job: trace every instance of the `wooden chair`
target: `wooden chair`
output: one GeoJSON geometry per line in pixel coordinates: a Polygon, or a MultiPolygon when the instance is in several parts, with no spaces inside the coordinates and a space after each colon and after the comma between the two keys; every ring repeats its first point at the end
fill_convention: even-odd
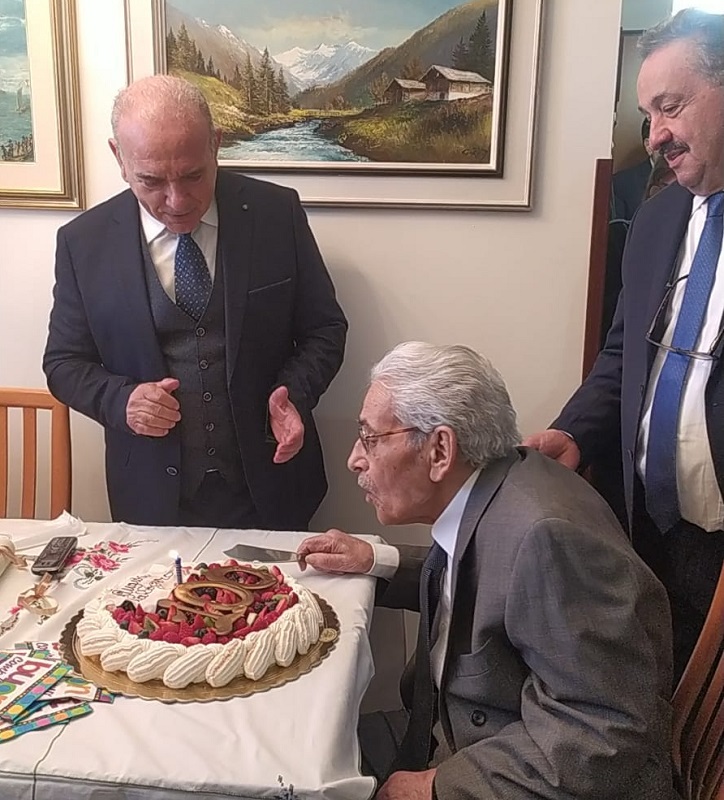
{"type": "Polygon", "coordinates": [[[55,518],[65,510],[70,510],[71,494],[71,456],[69,410],[46,390],[34,389],[0,388],[0,518],[8,515],[9,445],[8,408],[22,409],[22,458],[20,514],[22,518],[35,518],[38,477],[38,410],[47,410],[51,411],[50,426],[50,517],[55,518]]]}
{"type": "Polygon", "coordinates": [[[672,702],[674,711],[673,760],[677,790],[685,800],[724,800],[724,570],[723,566],[712,603],[699,639],[674,694],[672,702]]]}

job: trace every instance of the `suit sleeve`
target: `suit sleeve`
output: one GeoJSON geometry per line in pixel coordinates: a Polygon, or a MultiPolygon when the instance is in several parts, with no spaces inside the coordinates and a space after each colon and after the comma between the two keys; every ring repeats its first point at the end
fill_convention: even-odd
{"type": "Polygon", "coordinates": [[[48,339],[43,360],[43,367],[51,393],[60,401],[107,427],[130,432],[126,422],[126,404],[131,393],[137,384],[129,378],[112,374],[104,368],[85,310],[85,300],[78,286],[71,253],[64,231],[60,229],[57,236],[54,299],[50,318],[48,339]]]}
{"type": "Polygon", "coordinates": [[[647,763],[666,738],[660,727],[667,718],[661,686],[667,642],[668,610],[664,589],[647,570],[595,532],[561,520],[544,520],[533,526],[524,539],[514,563],[504,617],[507,636],[530,670],[521,690],[520,720],[508,725],[495,734],[461,750],[439,767],[435,782],[440,800],[504,797],[508,800],[559,799],[598,800],[620,796],[634,797],[638,780],[646,781],[647,763]]]}
{"type": "Polygon", "coordinates": [[[376,605],[389,608],[402,609],[419,612],[419,587],[421,570],[428,553],[428,547],[410,545],[396,545],[400,555],[399,567],[391,581],[377,580],[376,605]]]}
{"type": "Polygon", "coordinates": [[[562,430],[572,435],[581,452],[582,466],[587,465],[601,456],[609,449],[610,443],[620,438],[621,411],[621,391],[623,352],[623,329],[624,289],[622,289],[618,299],[614,316],[604,347],[599,354],[589,375],[563,408],[559,416],[551,423],[550,428],[562,430]]]}
{"type": "Polygon", "coordinates": [[[343,312],[336,299],[334,287],[297,195],[295,193],[292,210],[293,232],[295,239],[297,259],[297,282],[293,323],[294,351],[279,373],[276,386],[283,385],[288,388],[291,400],[302,416],[309,413],[317,404],[341,366],[346,341],[347,321],[343,312]]]}
{"type": "MultiPolygon", "coordinates": [[[[581,452],[583,466],[588,464],[605,454],[610,449],[610,442],[620,439],[621,417],[621,390],[623,362],[626,274],[627,270],[627,248],[625,245],[622,265],[623,287],[620,292],[612,322],[603,348],[600,352],[589,375],[563,408],[559,416],[549,427],[565,431],[573,436],[581,452]]],[[[638,211],[629,227],[626,243],[634,235],[638,211]]]]}

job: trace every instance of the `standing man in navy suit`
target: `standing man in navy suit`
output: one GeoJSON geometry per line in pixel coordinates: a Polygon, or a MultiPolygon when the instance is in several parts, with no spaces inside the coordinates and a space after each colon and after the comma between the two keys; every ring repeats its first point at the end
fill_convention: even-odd
{"type": "Polygon", "coordinates": [[[113,519],[139,524],[306,529],[327,488],[320,444],[311,412],[342,364],[347,322],[295,191],[216,170],[220,136],[203,95],[188,82],[162,74],[138,81],[118,94],[113,108],[110,146],[130,189],[86,212],[59,230],[56,255],[56,282],[44,366],[50,390],[59,399],[105,427],[107,484],[113,519]]]}
{"type": "Polygon", "coordinates": [[[525,442],[573,469],[595,461],[615,438],[621,436],[626,503],[633,544],[666,585],[673,611],[675,672],[682,673],[707,614],[724,556],[724,372],[722,368],[722,322],[724,315],[724,249],[722,238],[724,203],[724,15],[687,9],[643,35],[640,46],[644,57],[638,80],[639,105],[651,122],[650,142],[675,172],[677,181],[640,207],[632,222],[623,258],[623,287],[607,341],[591,373],[547,431],[531,437],[525,442]]]}

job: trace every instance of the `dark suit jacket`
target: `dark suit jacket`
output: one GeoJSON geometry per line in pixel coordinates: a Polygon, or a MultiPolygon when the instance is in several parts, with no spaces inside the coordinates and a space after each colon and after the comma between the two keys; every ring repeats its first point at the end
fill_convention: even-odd
{"type": "MultiPolygon", "coordinates": [[[[509,800],[604,800],[663,800],[671,795],[670,752],[671,633],[667,598],[664,588],[636,555],[616,519],[599,495],[578,475],[534,451],[523,448],[483,470],[468,501],[459,530],[451,576],[453,601],[448,645],[438,708],[448,757],[438,766],[434,787],[440,800],[505,798],[509,800]]],[[[422,553],[404,550],[401,567],[381,601],[399,607],[416,607],[422,553]]],[[[403,695],[409,698],[412,669],[403,676],[403,695]]]]}
{"type": "Polygon", "coordinates": [[[643,201],[646,188],[653,166],[648,158],[633,166],[615,173],[612,178],[613,212],[613,219],[631,220],[636,211],[643,201]]]}
{"type": "MultiPolygon", "coordinates": [[[[220,171],[216,189],[219,218],[219,252],[224,264],[226,360],[228,387],[237,439],[250,492],[265,528],[305,529],[327,488],[319,440],[311,412],[342,364],[347,322],[295,191],[220,171]],[[267,436],[267,400],[273,388],[284,384],[305,425],[304,447],[297,456],[282,466],[271,463],[276,444],[267,436]]],[[[165,438],[138,437],[127,427],[125,411],[129,396],[138,383],[163,379],[167,371],[154,328],[144,274],[141,230],[137,201],[129,190],[77,217],[58,231],[54,299],[44,363],[49,388],[58,399],[99,422],[105,428],[107,485],[113,519],[143,524],[172,525],[178,522],[180,439],[176,428],[165,438]]]]}
{"type": "MultiPolygon", "coordinates": [[[[630,226],[622,265],[623,285],[609,334],[589,376],[568,402],[551,427],[567,431],[574,437],[581,451],[584,464],[592,462],[607,451],[608,443],[620,437],[622,447],[625,497],[630,521],[632,512],[638,421],[656,348],[646,342],[645,336],[664,295],[667,283],[672,277],[680,247],[685,237],[693,199],[689,191],[674,183],[650,199],[639,209],[630,226]]],[[[724,491],[724,430],[719,409],[724,402],[724,385],[720,363],[712,372],[706,390],[706,412],[708,433],[719,486],[724,491]]]]}

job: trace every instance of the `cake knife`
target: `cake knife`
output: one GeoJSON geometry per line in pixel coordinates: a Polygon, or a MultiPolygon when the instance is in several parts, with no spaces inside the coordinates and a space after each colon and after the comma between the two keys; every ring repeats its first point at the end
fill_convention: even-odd
{"type": "Polygon", "coordinates": [[[294,562],[298,560],[296,552],[287,550],[267,548],[252,545],[242,544],[237,544],[230,549],[223,551],[226,556],[242,561],[257,561],[270,563],[283,562],[294,562]]]}

